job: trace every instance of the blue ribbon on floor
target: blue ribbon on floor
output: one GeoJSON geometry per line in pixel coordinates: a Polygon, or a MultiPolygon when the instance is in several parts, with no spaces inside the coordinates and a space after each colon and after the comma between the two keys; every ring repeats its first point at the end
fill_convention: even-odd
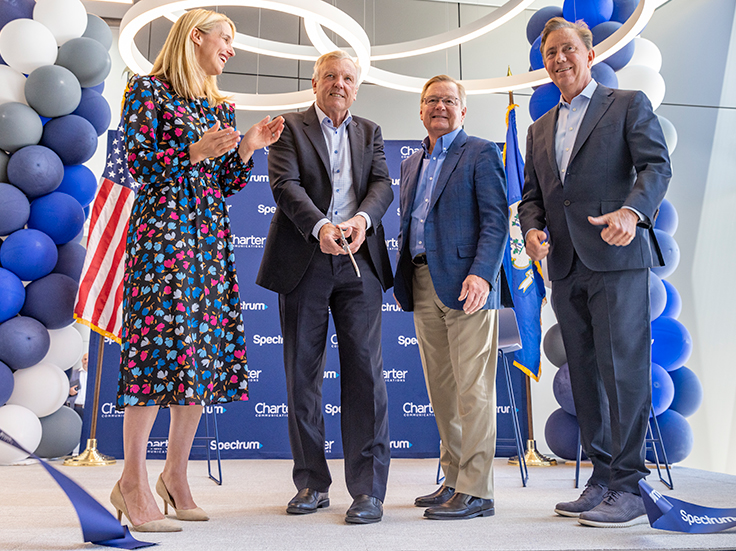
{"type": "Polygon", "coordinates": [[[690,533],[712,533],[722,531],[736,526],[736,508],[714,508],[701,506],[682,501],[671,497],[666,497],[651,487],[642,479],[639,484],[650,524],[653,528],[670,531],[690,533]]]}
{"type": "Polygon", "coordinates": [[[75,482],[42,459],[26,450],[9,435],[0,428],[0,440],[28,454],[39,462],[59,485],[66,494],[74,507],[80,522],[85,542],[90,542],[94,544],[125,549],[138,549],[152,546],[157,544],[137,540],[131,535],[127,526],[122,526],[114,516],[75,482]]]}

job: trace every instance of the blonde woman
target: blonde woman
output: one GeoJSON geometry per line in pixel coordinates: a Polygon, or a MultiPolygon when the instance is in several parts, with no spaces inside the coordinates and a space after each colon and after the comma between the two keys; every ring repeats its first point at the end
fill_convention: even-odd
{"type": "Polygon", "coordinates": [[[164,514],[171,505],[178,520],[203,521],[209,518],[194,502],[187,480],[187,463],[204,405],[248,399],[246,349],[229,221],[225,198],[242,189],[249,179],[253,152],[278,140],[283,128],[283,119],[266,117],[241,136],[235,128],[234,108],[218,90],[216,80],[233,52],[234,23],[223,14],[199,9],[186,12],[173,26],[150,75],[133,78],[126,94],[123,113],[129,170],[139,185],[131,216],[126,245],[124,288],[122,348],[117,407],[124,410],[124,470],[110,497],[120,519],[124,513],[132,530],[155,532],[182,530],[178,522],[164,517],[156,503],[147,479],[146,458],[147,441],[159,407],[170,407],[171,416],[166,463],[155,487],[164,502],[164,514]]]}

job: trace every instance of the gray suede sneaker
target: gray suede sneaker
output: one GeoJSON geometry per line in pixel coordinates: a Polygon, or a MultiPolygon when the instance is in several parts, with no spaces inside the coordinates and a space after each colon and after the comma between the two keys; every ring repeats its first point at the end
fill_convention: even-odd
{"type": "Polygon", "coordinates": [[[574,501],[558,503],[555,508],[555,512],[560,515],[570,517],[578,517],[583,512],[591,510],[600,504],[608,488],[598,484],[587,485],[578,499],[574,501]]]}
{"type": "Polygon", "coordinates": [[[642,497],[632,493],[609,490],[599,505],[591,510],[580,514],[577,521],[583,525],[603,528],[616,527],[625,527],[648,523],[645,506],[642,497]]]}

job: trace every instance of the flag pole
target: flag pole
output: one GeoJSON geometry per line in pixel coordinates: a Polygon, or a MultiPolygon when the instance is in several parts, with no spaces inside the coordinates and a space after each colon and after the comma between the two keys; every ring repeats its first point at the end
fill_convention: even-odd
{"type": "Polygon", "coordinates": [[[97,420],[101,382],[101,375],[104,352],[104,347],[105,339],[103,335],[98,334],[99,340],[95,379],[95,387],[94,391],[90,437],[87,441],[86,449],[79,454],[75,456],[68,458],[63,462],[64,466],[105,466],[115,464],[116,460],[109,456],[104,455],[97,450],[97,441],[96,436],[97,420]]]}
{"type": "MultiPolygon", "coordinates": [[[[536,441],[534,437],[530,378],[527,374],[526,378],[526,399],[528,430],[528,437],[526,445],[525,460],[527,466],[553,466],[557,464],[556,459],[543,455],[537,450],[536,441]]],[[[519,460],[518,456],[514,456],[508,459],[508,464],[513,465],[519,465],[519,460]]],[[[509,90],[509,106],[513,106],[514,102],[513,91],[509,90]]],[[[509,65],[507,72],[507,77],[512,75],[509,65]]]]}

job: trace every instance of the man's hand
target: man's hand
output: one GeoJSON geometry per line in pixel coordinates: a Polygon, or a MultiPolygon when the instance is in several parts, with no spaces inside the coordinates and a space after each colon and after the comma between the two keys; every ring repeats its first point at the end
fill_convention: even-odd
{"type": "Polygon", "coordinates": [[[599,226],[606,226],[601,233],[601,238],[610,245],[621,246],[626,246],[630,244],[636,235],[636,226],[638,222],[638,217],[636,213],[629,209],[622,208],[615,211],[596,217],[588,217],[588,220],[591,224],[599,226]]]}
{"type": "Polygon", "coordinates": [[[464,312],[469,315],[474,313],[481,309],[485,304],[489,294],[490,288],[490,284],[484,279],[478,276],[472,274],[467,276],[462,285],[461,293],[457,300],[466,302],[463,307],[464,312]]]}
{"type": "Polygon", "coordinates": [[[355,254],[365,240],[367,222],[363,215],[354,215],[356,216],[338,225],[343,229],[346,238],[353,237],[349,247],[351,252],[355,254]]]}
{"type": "Polygon", "coordinates": [[[320,228],[319,233],[320,249],[324,254],[337,255],[346,254],[339,242],[341,237],[339,229],[331,223],[326,223],[320,228]]]}
{"type": "Polygon", "coordinates": [[[549,244],[547,240],[547,236],[544,231],[532,229],[528,231],[526,235],[525,242],[526,252],[532,261],[540,261],[546,257],[549,252],[549,244]]]}

